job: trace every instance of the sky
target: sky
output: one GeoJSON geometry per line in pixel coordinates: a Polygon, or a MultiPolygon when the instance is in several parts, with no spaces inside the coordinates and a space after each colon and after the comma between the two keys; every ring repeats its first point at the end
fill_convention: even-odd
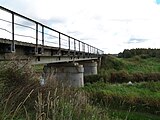
{"type": "MultiPolygon", "coordinates": [[[[124,49],[141,48],[159,48],[160,42],[160,0],[0,0],[0,5],[28,17],[40,22],[50,27],[84,42],[103,50],[106,53],[116,54],[123,51],[124,49]]],[[[0,17],[4,16],[0,11],[0,17]]]]}

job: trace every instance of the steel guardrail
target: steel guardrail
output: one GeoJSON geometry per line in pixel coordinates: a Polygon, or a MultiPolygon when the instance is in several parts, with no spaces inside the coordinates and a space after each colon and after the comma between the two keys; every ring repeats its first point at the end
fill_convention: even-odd
{"type": "Polygon", "coordinates": [[[47,35],[53,38],[57,38],[58,40],[58,42],[56,43],[53,41],[49,41],[59,45],[58,46],[59,50],[63,48],[64,50],[64,45],[66,50],[67,49],[69,50],[67,51],[74,50],[76,52],[84,52],[84,53],[100,55],[104,54],[104,51],[101,50],[88,44],[74,38],[68,35],[54,29],[43,24],[32,19],[17,13],[8,9],[4,7],[0,6],[0,10],[4,11],[11,14],[11,21],[0,18],[0,21],[6,22],[11,24],[11,31],[8,30],[4,28],[0,28],[0,30],[6,31],[7,32],[11,34],[12,34],[12,42],[11,49],[13,53],[15,50],[15,36],[29,37],[36,40],[35,48],[35,52],[38,53],[38,47],[39,41],[41,41],[41,45],[44,46],[44,43],[48,41],[45,39],[45,35],[47,35]],[[35,31],[35,33],[36,33],[34,37],[33,36],[29,36],[20,34],[16,34],[15,31],[15,25],[27,28],[29,28],[35,31]],[[17,16],[31,22],[35,24],[36,27],[35,28],[25,25],[18,23],[15,22],[15,16],[17,16]],[[46,29],[53,31],[58,34],[58,37],[48,33],[44,32],[45,28],[46,29]],[[60,37],[64,36],[68,38],[67,40],[60,37]],[[65,41],[67,42],[66,45],[63,44],[63,41],[65,41]],[[40,39],[39,34],[39,32],[42,35],[40,39]],[[41,30],[39,30],[40,28],[38,27],[41,27],[41,30]]]}

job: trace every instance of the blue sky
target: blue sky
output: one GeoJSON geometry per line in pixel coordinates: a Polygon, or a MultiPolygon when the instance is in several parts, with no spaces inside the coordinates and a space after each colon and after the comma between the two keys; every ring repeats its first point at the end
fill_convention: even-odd
{"type": "Polygon", "coordinates": [[[160,0],[156,0],[156,3],[159,4],[160,4],[160,0]]]}
{"type": "MultiPolygon", "coordinates": [[[[121,52],[125,49],[140,48],[159,48],[160,42],[160,0],[66,0],[6,0],[0,0],[0,5],[24,15],[31,18],[60,31],[76,38],[84,42],[86,42],[92,45],[102,49],[107,53],[117,53],[121,52]]],[[[0,12],[0,17],[2,15],[0,12]]]]}

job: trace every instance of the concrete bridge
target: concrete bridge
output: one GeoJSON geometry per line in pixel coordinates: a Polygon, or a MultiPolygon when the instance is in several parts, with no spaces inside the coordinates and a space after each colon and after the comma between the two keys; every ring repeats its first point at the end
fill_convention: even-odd
{"type": "Polygon", "coordinates": [[[54,73],[57,80],[65,80],[69,82],[73,86],[78,87],[84,85],[83,80],[83,75],[97,74],[97,64],[100,62],[103,51],[99,49],[65,34],[60,32],[45,25],[29,18],[19,14],[15,12],[0,6],[0,61],[12,60],[13,56],[21,60],[29,60],[33,64],[45,64],[44,71],[45,75],[54,73]]]}

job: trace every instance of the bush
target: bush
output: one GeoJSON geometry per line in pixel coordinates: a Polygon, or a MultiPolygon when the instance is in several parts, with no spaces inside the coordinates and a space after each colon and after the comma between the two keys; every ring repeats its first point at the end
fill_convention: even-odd
{"type": "Polygon", "coordinates": [[[150,57],[148,54],[143,54],[139,56],[143,59],[146,59],[150,57]]]}
{"type": "Polygon", "coordinates": [[[145,81],[160,81],[160,73],[148,73],[147,75],[146,73],[146,77],[145,81]]]}
{"type": "Polygon", "coordinates": [[[102,68],[106,70],[110,69],[121,70],[122,70],[123,66],[124,68],[124,63],[120,60],[115,57],[114,57],[110,55],[105,55],[102,57],[101,68],[102,68]]]}
{"type": "Polygon", "coordinates": [[[130,50],[124,50],[123,53],[123,57],[126,58],[131,58],[132,56],[132,54],[130,50]]]}
{"type": "Polygon", "coordinates": [[[123,83],[131,81],[134,82],[142,82],[147,81],[145,82],[156,81],[160,81],[160,73],[148,73],[138,72],[130,74],[126,73],[128,72],[122,71],[119,71],[115,72],[111,72],[111,74],[108,82],[115,83],[123,83]]]}
{"type": "Polygon", "coordinates": [[[105,75],[86,75],[88,76],[84,76],[84,82],[85,84],[88,83],[92,83],[90,84],[97,82],[106,82],[106,80],[105,75]]]}
{"type": "Polygon", "coordinates": [[[146,81],[146,75],[145,74],[140,72],[135,72],[137,73],[132,73],[131,78],[133,82],[141,82],[146,81]]]}
{"type": "Polygon", "coordinates": [[[130,81],[131,79],[130,74],[129,76],[128,72],[124,71],[118,71],[116,72],[112,72],[111,74],[111,78],[110,76],[109,82],[114,83],[121,83],[130,81]]]}
{"type": "Polygon", "coordinates": [[[0,77],[1,83],[2,81],[4,85],[3,87],[6,93],[7,91],[9,92],[20,86],[23,87],[28,85],[29,84],[37,82],[38,78],[34,77],[36,76],[35,73],[32,68],[31,65],[26,62],[18,61],[13,61],[9,62],[1,62],[0,67],[0,77]]]}

